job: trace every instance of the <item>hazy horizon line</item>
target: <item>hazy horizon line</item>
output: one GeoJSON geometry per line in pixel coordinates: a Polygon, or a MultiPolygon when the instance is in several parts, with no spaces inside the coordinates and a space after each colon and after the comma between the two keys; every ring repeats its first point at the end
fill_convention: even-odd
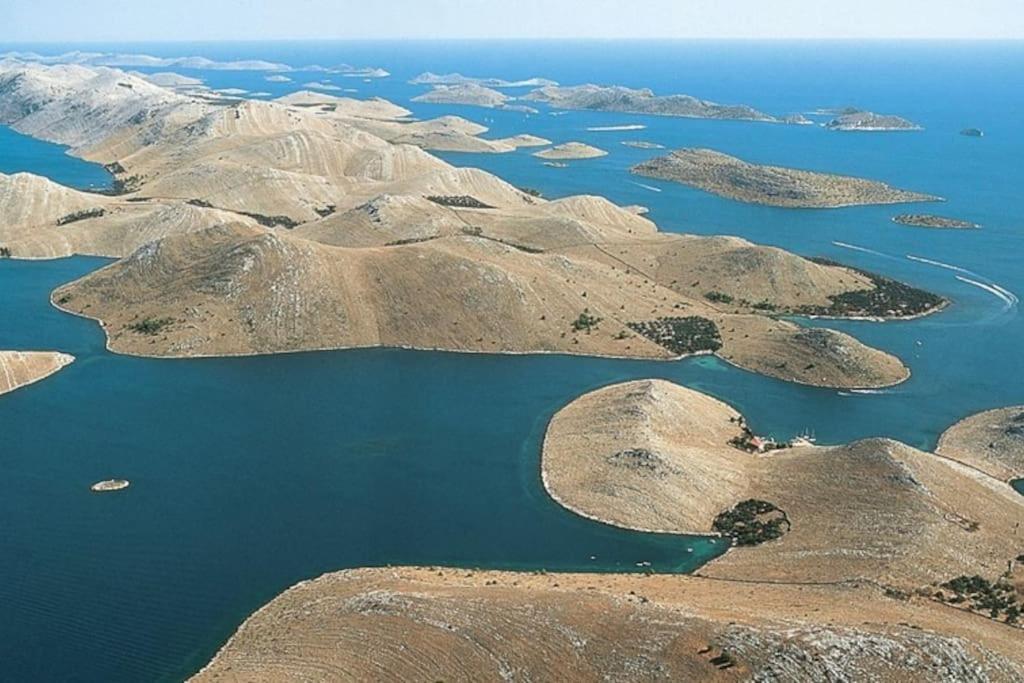
{"type": "Polygon", "coordinates": [[[755,43],[788,42],[903,42],[924,43],[929,42],[1024,43],[1024,37],[981,37],[949,36],[945,37],[899,36],[827,36],[823,37],[801,36],[766,37],[728,36],[713,37],[705,36],[681,37],[563,36],[547,36],[539,37],[523,36],[489,37],[481,36],[419,37],[389,36],[383,37],[312,37],[238,38],[214,38],[194,39],[178,38],[130,39],[62,39],[0,40],[0,45],[46,45],[69,44],[74,45],[119,44],[127,45],[142,44],[208,44],[212,43],[351,42],[542,42],[566,41],[587,42],[732,42],[755,43]]]}

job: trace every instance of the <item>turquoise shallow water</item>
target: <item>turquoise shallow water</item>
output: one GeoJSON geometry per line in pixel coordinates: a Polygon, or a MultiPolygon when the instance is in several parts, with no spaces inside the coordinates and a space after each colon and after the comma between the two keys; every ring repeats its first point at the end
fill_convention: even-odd
{"type": "MultiPolygon", "coordinates": [[[[1023,327],[1018,308],[955,275],[1024,293],[1020,262],[1024,217],[1019,205],[1024,138],[1012,114],[1024,106],[1024,49],[1017,45],[819,45],[576,43],[312,44],[119,46],[157,54],[384,66],[395,76],[379,81],[333,78],[358,96],[384,95],[424,116],[453,112],[491,125],[494,137],[523,132],[599,145],[611,155],[560,170],[544,167],[526,151],[505,155],[445,155],[456,164],[482,166],[551,197],[587,191],[649,208],[663,230],[736,234],[810,255],[825,255],[934,289],[955,301],[948,312],[907,323],[829,323],[904,358],[914,372],[911,381],[880,394],[860,395],[789,385],[734,369],[709,358],[663,363],[560,357],[507,357],[378,350],[186,361],[134,359],[108,354],[96,324],[59,313],[47,305],[49,290],[106,263],[86,257],[39,263],[0,261],[0,348],[64,350],[79,360],[51,379],[0,398],[0,468],[8,486],[0,501],[0,679],[137,680],[180,679],[203,664],[246,615],[293,582],[343,567],[406,563],[525,568],[623,570],[649,560],[657,571],[688,571],[720,549],[705,540],[630,533],[580,519],[549,500],[537,476],[540,440],[551,413],[586,390],[631,378],[664,377],[719,396],[745,413],[755,430],[786,437],[809,428],[828,443],[884,434],[929,449],[946,426],[981,409],[1024,402],[1023,327]],[[778,114],[849,103],[912,117],[928,127],[922,134],[840,135],[813,128],[586,113],[547,116],[409,103],[422,89],[404,81],[427,69],[511,78],[546,76],[565,82],[612,82],[750,104],[778,114]],[[948,197],[947,205],[916,207],[983,222],[981,232],[943,232],[897,227],[888,219],[903,208],[870,207],[827,211],[789,211],[739,204],[674,185],[629,177],[627,166],[657,153],[619,145],[628,139],[714,147],[753,160],[865,175],[948,197]],[[88,484],[111,475],[129,477],[134,486],[119,496],[90,496],[88,484]],[[586,126],[647,124],[640,132],[591,133],[586,126]],[[907,253],[963,268],[972,274],[909,260],[907,253]],[[968,124],[987,130],[982,141],[956,135],[968,124]],[[875,253],[839,247],[833,241],[859,246],[875,253]]],[[[105,171],[0,128],[0,171],[30,170],[79,187],[104,184],[105,171]]],[[[293,84],[269,84],[260,72],[189,72],[214,85],[284,93],[324,74],[293,74],[293,84]]]]}

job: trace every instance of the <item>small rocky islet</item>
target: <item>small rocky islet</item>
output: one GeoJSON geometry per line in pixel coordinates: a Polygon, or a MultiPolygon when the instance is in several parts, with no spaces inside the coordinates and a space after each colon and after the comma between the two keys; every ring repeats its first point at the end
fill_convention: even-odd
{"type": "Polygon", "coordinates": [[[938,229],[979,229],[981,225],[973,222],[931,214],[918,214],[900,214],[893,217],[892,221],[898,224],[907,226],[938,229]]]}
{"type": "Polygon", "coordinates": [[[829,130],[843,132],[903,132],[924,130],[921,126],[905,118],[896,115],[881,114],[851,107],[837,110],[825,110],[821,111],[835,116],[823,125],[829,130]]]}
{"type": "Polygon", "coordinates": [[[102,493],[106,493],[124,490],[130,486],[130,482],[125,479],[109,479],[96,482],[89,487],[92,492],[102,493]]]}
{"type": "Polygon", "coordinates": [[[602,157],[608,154],[605,150],[583,143],[577,142],[567,142],[533,153],[533,156],[547,160],[578,160],[602,157]]]}

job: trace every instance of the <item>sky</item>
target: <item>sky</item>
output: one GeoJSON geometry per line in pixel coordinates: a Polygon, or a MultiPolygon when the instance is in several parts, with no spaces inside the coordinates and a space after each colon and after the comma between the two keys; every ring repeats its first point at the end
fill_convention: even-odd
{"type": "Polygon", "coordinates": [[[751,38],[756,39],[909,38],[1024,39],[1024,0],[398,0],[0,0],[0,42],[180,41],[205,40],[440,38],[751,38]]]}

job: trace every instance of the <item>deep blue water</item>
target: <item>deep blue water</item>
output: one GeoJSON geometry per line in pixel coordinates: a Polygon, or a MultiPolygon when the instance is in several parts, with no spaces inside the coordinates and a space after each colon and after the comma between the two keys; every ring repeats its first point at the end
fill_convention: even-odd
{"type": "MultiPolygon", "coordinates": [[[[609,150],[609,157],[546,168],[526,150],[506,155],[445,155],[453,163],[483,167],[550,197],[586,192],[647,206],[663,230],[735,234],[809,255],[826,255],[948,295],[955,305],[935,317],[904,323],[829,323],[904,358],[914,373],[909,382],[879,395],[849,395],[761,378],[709,359],[659,363],[550,356],[510,357],[375,350],[183,361],[135,359],[108,354],[99,327],[48,307],[48,291],[105,263],[83,258],[36,263],[0,261],[0,348],[64,350],[78,356],[78,362],[48,380],[0,398],[0,467],[8,487],[0,502],[0,679],[136,680],[181,678],[202,665],[247,614],[294,581],[344,567],[398,563],[558,569],[629,569],[649,560],[658,571],[689,570],[717,549],[705,540],[630,533],[580,519],[552,502],[541,488],[537,469],[542,432],[553,411],[587,390],[631,378],[664,377],[721,397],[745,413],[755,430],[783,437],[811,428],[823,443],[884,434],[929,449],[946,426],[977,410],[1024,402],[1024,327],[1018,309],[955,274],[1024,294],[1022,186],[1024,49],[1020,44],[496,43],[411,43],[110,46],[130,52],[385,67],[393,77],[369,82],[326,75],[358,98],[380,94],[428,117],[452,112],[489,125],[495,137],[528,131],[561,142],[579,139],[609,150]],[[408,102],[423,89],[404,82],[424,70],[516,79],[542,75],[559,81],[617,83],[750,105],[778,114],[849,104],[910,117],[927,127],[921,134],[832,134],[819,128],[574,112],[557,117],[408,102]],[[659,152],[626,148],[620,140],[717,148],[750,160],[863,175],[948,197],[947,205],[795,211],[745,205],[660,181],[641,180],[662,193],[635,185],[626,168],[659,152]],[[982,231],[944,232],[895,226],[891,215],[919,208],[982,222],[982,231]],[[133,487],[120,495],[92,496],[87,485],[110,475],[130,478],[133,487]],[[643,132],[591,133],[586,126],[645,123],[643,132]],[[906,259],[907,253],[965,268],[972,276],[906,259]],[[967,125],[987,131],[981,141],[957,135],[967,125]],[[874,254],[840,248],[835,240],[871,249],[874,254]]],[[[79,187],[105,182],[104,171],[64,155],[63,150],[0,130],[0,171],[30,170],[79,187]]],[[[283,94],[325,75],[294,73],[290,84],[268,83],[261,72],[184,72],[212,85],[283,94]]],[[[70,46],[33,46],[55,53],[70,46]]]]}
{"type": "Polygon", "coordinates": [[[67,155],[65,147],[36,140],[20,134],[4,126],[0,126],[0,173],[11,174],[22,172],[29,172],[48,177],[57,182],[78,188],[91,190],[106,189],[111,186],[112,176],[101,166],[67,155]]]}

